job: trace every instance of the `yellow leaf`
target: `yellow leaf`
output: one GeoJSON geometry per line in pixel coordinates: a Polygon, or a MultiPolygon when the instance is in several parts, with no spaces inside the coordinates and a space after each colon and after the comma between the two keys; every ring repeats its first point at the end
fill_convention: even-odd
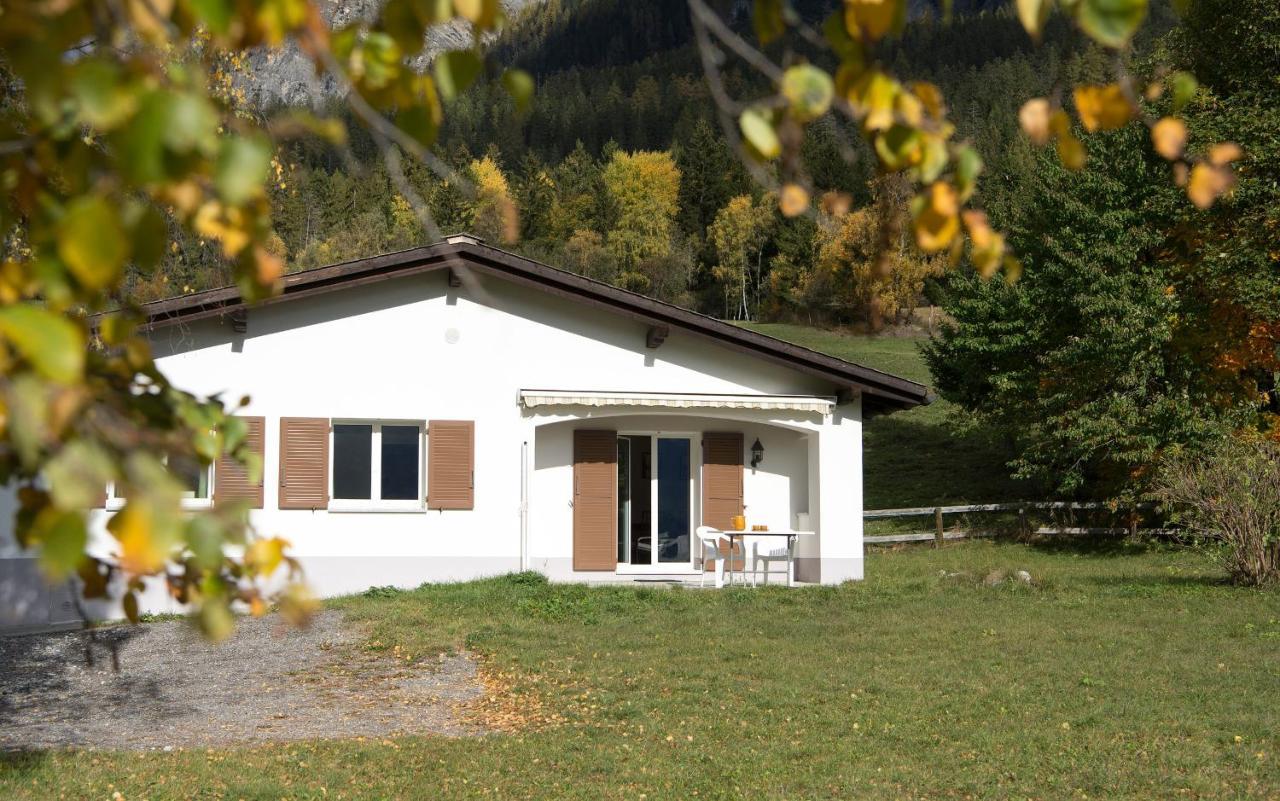
{"type": "Polygon", "coordinates": [[[266,577],[275,572],[284,559],[284,551],[288,546],[288,542],[278,537],[254,540],[246,549],[244,559],[246,566],[259,576],[266,577]]]}
{"type": "Polygon", "coordinates": [[[454,0],[454,6],[457,12],[481,29],[486,29],[494,27],[498,21],[500,10],[498,0],[454,0]]]}
{"type": "Polygon", "coordinates": [[[945,113],[945,102],[940,89],[932,83],[917,81],[910,85],[911,91],[923,104],[926,111],[930,116],[940,119],[945,113]]]}
{"type": "Polygon", "coordinates": [[[1213,205],[1214,201],[1234,185],[1235,177],[1229,167],[1200,163],[1192,167],[1187,184],[1187,195],[1199,209],[1206,209],[1213,205]]]}
{"type": "Polygon", "coordinates": [[[746,143],[753,149],[753,154],[764,160],[771,160],[781,155],[781,142],[775,130],[771,121],[764,110],[753,108],[748,108],[742,114],[739,121],[741,130],[746,143]]]}
{"type": "Polygon", "coordinates": [[[990,278],[1001,265],[1004,256],[1005,244],[1003,236],[991,229],[986,214],[980,211],[966,210],[962,216],[972,244],[971,259],[976,269],[984,279],[990,278]]]}
{"type": "Polygon", "coordinates": [[[81,285],[90,290],[100,290],[114,283],[120,275],[129,253],[129,245],[117,207],[105,198],[98,196],[82,196],[70,202],[58,225],[57,242],[58,254],[81,285]]]}
{"type": "Polygon", "coordinates": [[[253,249],[254,255],[255,273],[258,282],[264,286],[270,286],[276,283],[284,274],[285,266],[284,261],[278,256],[258,245],[253,249]]]}
{"type": "Polygon", "coordinates": [[[1003,264],[1006,283],[1011,285],[1018,282],[1021,278],[1023,273],[1023,265],[1020,260],[1012,255],[1008,254],[1003,258],[1003,264]]]}
{"type": "Polygon", "coordinates": [[[140,500],[132,500],[108,522],[108,529],[120,545],[120,566],[126,574],[145,575],[157,572],[165,565],[169,552],[168,538],[161,535],[161,529],[156,524],[155,510],[150,503],[140,500]]]}
{"type": "Polygon", "coordinates": [[[1057,142],[1057,150],[1061,163],[1070,170],[1079,170],[1083,168],[1086,160],[1086,152],[1084,144],[1070,133],[1059,138],[1057,142]]]}
{"type": "Polygon", "coordinates": [[[781,84],[781,92],[788,102],[791,113],[799,122],[809,122],[825,114],[830,107],[834,94],[834,84],[830,75],[823,70],[808,64],[799,64],[786,69],[781,84]]]}
{"type": "Polygon", "coordinates": [[[1239,146],[1232,142],[1215,144],[1210,150],[1208,156],[1209,162],[1215,166],[1224,166],[1243,157],[1243,153],[1239,146]]]}
{"type": "Polygon", "coordinates": [[[789,218],[798,216],[808,210],[810,201],[810,196],[807,190],[795,183],[788,183],[782,187],[779,196],[779,209],[784,216],[789,218]]]}
{"type": "Polygon", "coordinates": [[[1135,110],[1132,104],[1119,85],[1109,84],[1102,86],[1085,85],[1076,87],[1073,94],[1077,111],[1084,126],[1090,133],[1100,130],[1113,130],[1121,127],[1131,120],[1135,110]]]}
{"type": "Polygon", "coordinates": [[[863,126],[868,131],[885,130],[893,125],[895,99],[900,89],[898,83],[878,69],[865,72],[850,88],[847,99],[853,107],[856,114],[862,118],[863,126]]]}
{"type": "Polygon", "coordinates": [[[167,28],[175,4],[174,0],[128,0],[127,9],[134,28],[140,35],[149,40],[156,43],[164,41],[167,37],[167,28]]]}
{"type": "Polygon", "coordinates": [[[828,215],[835,217],[841,217],[848,213],[852,204],[852,197],[848,193],[833,191],[829,191],[823,194],[820,202],[823,212],[828,215]]]}
{"type": "Polygon", "coordinates": [[[905,0],[845,0],[844,7],[845,26],[850,35],[855,38],[861,37],[873,41],[879,40],[899,26],[905,18],[905,0]]]}
{"type": "Polygon", "coordinates": [[[1185,124],[1179,119],[1175,117],[1165,117],[1159,121],[1152,127],[1151,134],[1155,150],[1164,158],[1171,161],[1182,157],[1187,138],[1187,132],[1185,124]]]}
{"type": "Polygon", "coordinates": [[[958,197],[953,187],[946,183],[939,181],[931,185],[924,194],[917,198],[914,226],[917,243],[924,252],[936,252],[946,249],[955,238],[959,230],[958,197]]]}
{"type": "Polygon", "coordinates": [[[246,222],[240,209],[236,207],[225,207],[217,201],[209,201],[202,205],[196,213],[193,226],[198,234],[221,242],[224,253],[230,258],[234,257],[250,243],[250,237],[244,226],[246,222]]]}
{"type": "Polygon", "coordinates": [[[1017,14],[1024,28],[1032,38],[1038,40],[1044,24],[1047,20],[1052,7],[1052,0],[1017,0],[1016,4],[1017,14]]]}
{"type": "Polygon", "coordinates": [[[279,598],[279,609],[281,614],[287,621],[296,626],[303,626],[308,624],[311,618],[319,608],[319,604],[305,585],[298,583],[291,583],[284,591],[279,598]]]}
{"type": "Polygon", "coordinates": [[[1034,98],[1024,103],[1019,112],[1019,122],[1022,129],[1036,145],[1045,145],[1050,139],[1050,105],[1048,100],[1044,98],[1034,98]]]}

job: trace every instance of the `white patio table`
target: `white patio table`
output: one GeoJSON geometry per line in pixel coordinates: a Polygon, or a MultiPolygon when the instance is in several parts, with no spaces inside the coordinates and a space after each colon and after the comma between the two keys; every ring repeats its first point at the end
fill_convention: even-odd
{"type": "MultiPolygon", "coordinates": [[[[813,531],[800,531],[785,529],[773,529],[765,531],[741,530],[722,530],[714,529],[717,533],[727,538],[730,544],[728,565],[729,583],[733,584],[733,557],[735,544],[742,543],[742,560],[740,573],[742,582],[745,586],[747,579],[747,556],[744,538],[749,537],[779,537],[786,538],[788,553],[792,552],[792,546],[799,537],[814,535],[813,531]]],[[[793,586],[794,565],[790,556],[788,562],[788,587],[793,586]]]]}

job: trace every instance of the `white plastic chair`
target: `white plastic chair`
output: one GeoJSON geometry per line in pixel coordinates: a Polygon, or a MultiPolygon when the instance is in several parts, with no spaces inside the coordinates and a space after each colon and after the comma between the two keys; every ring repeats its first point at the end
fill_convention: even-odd
{"type": "Polygon", "coordinates": [[[722,540],[720,532],[708,526],[698,526],[695,533],[700,544],[699,555],[700,586],[705,586],[706,566],[708,559],[713,560],[715,567],[715,587],[720,588],[724,586],[724,580],[726,564],[726,555],[721,551],[720,544],[722,540]]]}
{"type": "Polygon", "coordinates": [[[799,537],[790,538],[789,544],[779,545],[778,538],[763,537],[751,538],[750,549],[752,565],[752,587],[757,586],[763,563],[764,585],[768,584],[769,567],[775,562],[784,562],[786,566],[787,586],[794,586],[794,565],[795,553],[799,537]]]}

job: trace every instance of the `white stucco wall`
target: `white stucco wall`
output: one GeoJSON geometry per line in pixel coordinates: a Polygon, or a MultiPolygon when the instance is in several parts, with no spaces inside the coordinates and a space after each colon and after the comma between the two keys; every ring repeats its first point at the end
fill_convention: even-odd
{"type": "MultiPolygon", "coordinates": [[[[558,422],[589,410],[556,409],[554,414],[537,414],[518,405],[519,389],[830,395],[835,387],[801,373],[674,330],[660,349],[645,348],[646,323],[497,279],[472,276],[462,288],[450,288],[443,271],[346,288],[311,298],[250,309],[247,334],[234,333],[228,320],[210,319],[156,330],[152,339],[159,366],[179,387],[234,403],[243,394],[252,398],[243,413],[266,417],[265,504],[251,519],[260,533],[287,537],[317,590],[326,596],[386,584],[414,586],[422,582],[463,579],[521,568],[521,459],[528,458],[528,564],[561,578],[583,578],[566,569],[572,553],[571,426],[558,422]],[[282,416],[398,420],[464,419],[476,421],[474,511],[343,512],[278,509],[279,420],[282,416]]],[[[748,517],[778,527],[794,525],[796,511],[808,511],[823,537],[804,546],[806,557],[844,560],[835,572],[820,571],[822,581],[861,576],[861,456],[859,412],[855,402],[828,418],[807,412],[780,419],[777,412],[720,412],[634,415],[618,428],[642,430],[742,430],[748,447],[758,436],[767,449],[765,463],[744,477],[748,517]]],[[[160,594],[148,594],[148,607],[164,608],[160,594]]],[[[0,524],[7,532],[11,515],[0,509],[0,524]]],[[[96,511],[93,523],[100,529],[108,514],[96,511]]],[[[818,579],[816,567],[810,564],[805,578],[818,579]]]]}

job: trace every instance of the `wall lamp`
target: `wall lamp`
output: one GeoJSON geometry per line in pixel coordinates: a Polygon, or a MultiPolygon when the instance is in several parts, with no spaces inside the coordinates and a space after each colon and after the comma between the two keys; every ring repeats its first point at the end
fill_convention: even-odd
{"type": "Polygon", "coordinates": [[[751,448],[751,460],[750,464],[753,469],[757,467],[763,460],[764,452],[764,448],[759,439],[757,438],[751,448]]]}

